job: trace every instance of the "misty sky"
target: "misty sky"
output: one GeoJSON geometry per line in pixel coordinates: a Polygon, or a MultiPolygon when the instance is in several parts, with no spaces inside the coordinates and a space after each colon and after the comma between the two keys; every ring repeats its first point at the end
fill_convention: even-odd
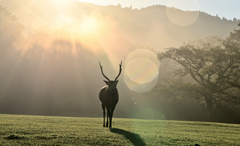
{"type": "Polygon", "coordinates": [[[139,0],[130,0],[132,1],[126,0],[110,0],[112,1],[106,0],[78,0],[92,3],[100,5],[116,5],[121,4],[122,7],[127,7],[132,6],[132,8],[140,8],[149,6],[154,5],[162,5],[171,6],[184,10],[199,10],[205,12],[214,16],[218,15],[220,17],[224,17],[228,19],[238,18],[239,20],[240,16],[240,11],[239,7],[240,5],[240,1],[238,0],[188,0],[139,0]]]}

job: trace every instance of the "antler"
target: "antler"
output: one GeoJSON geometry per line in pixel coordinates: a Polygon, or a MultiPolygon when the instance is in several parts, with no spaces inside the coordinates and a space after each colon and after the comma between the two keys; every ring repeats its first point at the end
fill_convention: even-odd
{"type": "Polygon", "coordinates": [[[109,81],[111,80],[106,76],[104,75],[102,67],[100,61],[99,62],[99,63],[101,70],[103,76],[109,81]]]}
{"type": "Polygon", "coordinates": [[[122,60],[120,65],[119,63],[119,73],[117,77],[116,76],[115,81],[117,80],[120,75],[122,70],[121,65],[122,67],[122,60]]]}

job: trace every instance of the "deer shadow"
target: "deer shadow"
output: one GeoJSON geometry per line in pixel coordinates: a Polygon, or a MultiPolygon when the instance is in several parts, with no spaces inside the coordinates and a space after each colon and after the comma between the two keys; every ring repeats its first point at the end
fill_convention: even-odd
{"type": "Polygon", "coordinates": [[[133,133],[128,131],[126,131],[122,129],[115,128],[111,128],[110,130],[112,133],[116,133],[122,135],[126,138],[131,141],[133,145],[138,146],[143,146],[147,145],[145,143],[138,134],[133,133]]]}

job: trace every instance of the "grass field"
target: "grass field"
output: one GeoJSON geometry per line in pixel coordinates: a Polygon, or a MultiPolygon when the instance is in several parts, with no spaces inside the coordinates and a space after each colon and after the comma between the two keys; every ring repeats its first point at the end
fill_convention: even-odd
{"type": "Polygon", "coordinates": [[[197,144],[202,145],[240,145],[240,125],[234,124],[211,123],[201,122],[168,121],[160,120],[148,120],[126,119],[113,118],[113,127],[111,130],[102,127],[102,118],[63,117],[35,116],[13,115],[6,115],[0,114],[0,145],[135,145],[139,146],[144,145],[193,145],[197,144]]]}

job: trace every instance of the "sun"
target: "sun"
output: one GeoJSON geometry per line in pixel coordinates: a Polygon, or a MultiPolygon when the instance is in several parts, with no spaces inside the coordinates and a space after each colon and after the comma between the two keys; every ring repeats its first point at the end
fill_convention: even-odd
{"type": "Polygon", "coordinates": [[[33,32],[26,32],[25,37],[30,39],[26,39],[25,45],[23,50],[26,52],[26,50],[36,43],[40,45],[47,51],[50,53],[58,52],[63,53],[68,52],[72,52],[73,56],[77,54],[77,50],[80,46],[85,49],[97,54],[103,50],[103,48],[99,41],[106,32],[109,32],[109,25],[107,25],[109,22],[107,18],[101,14],[95,11],[91,11],[89,12],[84,9],[80,9],[79,11],[72,13],[73,8],[74,8],[71,2],[77,0],[51,0],[49,5],[51,10],[52,10],[52,14],[47,15],[47,17],[45,20],[45,12],[43,15],[41,21],[37,24],[33,21],[34,28],[37,27],[33,32]],[[52,46],[60,42],[64,42],[69,43],[71,47],[67,47],[63,45],[59,45],[56,47],[52,46]]]}
{"type": "Polygon", "coordinates": [[[60,7],[58,6],[63,6],[69,3],[69,1],[67,0],[53,0],[53,1],[55,4],[55,6],[60,7]]]}
{"type": "Polygon", "coordinates": [[[93,17],[87,17],[83,19],[80,25],[80,29],[83,34],[85,35],[89,35],[97,33],[98,27],[99,25],[97,19],[93,17]]]}
{"type": "Polygon", "coordinates": [[[94,2],[94,0],[79,0],[77,1],[84,2],[89,2],[90,3],[94,2]]]}

